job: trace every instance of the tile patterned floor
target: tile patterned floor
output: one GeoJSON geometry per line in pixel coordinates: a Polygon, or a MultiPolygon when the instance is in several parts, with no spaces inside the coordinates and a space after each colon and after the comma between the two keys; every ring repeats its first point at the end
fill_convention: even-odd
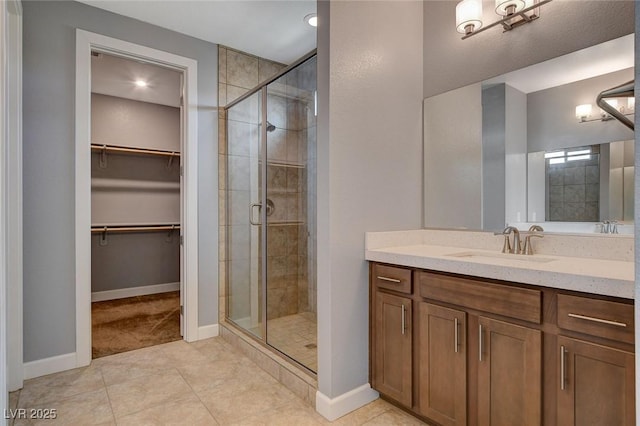
{"type": "Polygon", "coordinates": [[[305,312],[266,321],[268,325],[267,335],[269,344],[305,366],[313,371],[317,371],[317,327],[316,314],[309,312],[305,312]]]}
{"type": "Polygon", "coordinates": [[[11,425],[170,425],[320,425],[325,424],[348,425],[419,425],[423,423],[380,399],[331,423],[327,421],[301,400],[239,352],[217,337],[189,344],[179,341],[96,359],[89,366],[26,381],[23,389],[10,395],[10,408],[40,409],[57,409],[56,420],[15,419],[11,425]]]}

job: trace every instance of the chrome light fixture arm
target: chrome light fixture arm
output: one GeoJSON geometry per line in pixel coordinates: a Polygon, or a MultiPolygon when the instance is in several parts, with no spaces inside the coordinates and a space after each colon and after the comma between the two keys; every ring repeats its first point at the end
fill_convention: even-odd
{"type": "Polygon", "coordinates": [[[539,7],[552,1],[553,0],[541,0],[536,3],[528,7],[507,16],[499,20],[470,32],[467,32],[461,37],[463,40],[499,25],[503,27],[504,32],[509,31],[517,27],[531,22],[539,18],[539,14],[529,12],[533,12],[539,7]]]}

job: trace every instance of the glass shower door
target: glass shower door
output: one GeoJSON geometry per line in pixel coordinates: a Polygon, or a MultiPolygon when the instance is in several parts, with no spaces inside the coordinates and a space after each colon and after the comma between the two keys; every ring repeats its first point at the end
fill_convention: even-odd
{"type": "Polygon", "coordinates": [[[231,103],[227,110],[227,178],[225,191],[227,207],[225,264],[227,269],[226,318],[275,349],[312,371],[317,371],[316,267],[316,59],[312,54],[246,97],[231,103]]]}
{"type": "Polygon", "coordinates": [[[260,338],[264,338],[262,268],[263,211],[261,207],[263,202],[262,153],[262,138],[260,128],[262,105],[262,92],[259,91],[229,108],[227,112],[227,212],[228,218],[226,231],[228,276],[227,317],[237,325],[260,338]]]}
{"type": "Polygon", "coordinates": [[[266,120],[266,218],[266,317],[267,331],[266,340],[269,345],[313,371],[317,371],[317,355],[315,263],[315,197],[316,71],[316,58],[312,57],[267,85],[266,120]]]}

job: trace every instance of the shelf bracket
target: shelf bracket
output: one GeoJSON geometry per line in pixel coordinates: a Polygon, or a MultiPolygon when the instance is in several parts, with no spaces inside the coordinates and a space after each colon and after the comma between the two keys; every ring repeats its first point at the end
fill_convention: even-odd
{"type": "Polygon", "coordinates": [[[103,145],[101,151],[99,161],[99,167],[102,168],[107,168],[107,146],[105,145],[103,145]]]}
{"type": "Polygon", "coordinates": [[[171,152],[171,154],[168,159],[168,162],[166,168],[169,169],[172,167],[173,160],[175,155],[175,152],[171,152]]]}
{"type": "Polygon", "coordinates": [[[173,242],[173,237],[175,230],[175,225],[172,225],[171,229],[168,232],[167,236],[165,240],[168,244],[169,243],[173,242]]]}
{"type": "Polygon", "coordinates": [[[105,226],[101,234],[100,235],[99,244],[100,246],[104,246],[108,245],[107,236],[107,227],[105,226]]]}

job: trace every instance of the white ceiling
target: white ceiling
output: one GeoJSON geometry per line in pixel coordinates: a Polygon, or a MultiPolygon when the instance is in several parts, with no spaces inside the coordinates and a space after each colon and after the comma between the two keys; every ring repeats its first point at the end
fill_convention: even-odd
{"type": "Polygon", "coordinates": [[[147,63],[100,53],[91,57],[91,92],[96,93],[158,104],[176,107],[180,105],[180,73],[170,69],[147,63]],[[143,80],[148,83],[148,87],[139,87],[135,85],[136,80],[143,80]]]}
{"type": "Polygon", "coordinates": [[[502,83],[506,83],[524,93],[529,93],[621,70],[634,67],[634,33],[629,35],[584,49],[505,74],[483,82],[483,85],[502,83]]]}
{"type": "Polygon", "coordinates": [[[316,0],[129,0],[79,0],[83,3],[159,26],[213,43],[220,44],[245,52],[285,64],[290,64],[316,47],[316,29],[302,21],[305,15],[316,12],[316,0]]]}

